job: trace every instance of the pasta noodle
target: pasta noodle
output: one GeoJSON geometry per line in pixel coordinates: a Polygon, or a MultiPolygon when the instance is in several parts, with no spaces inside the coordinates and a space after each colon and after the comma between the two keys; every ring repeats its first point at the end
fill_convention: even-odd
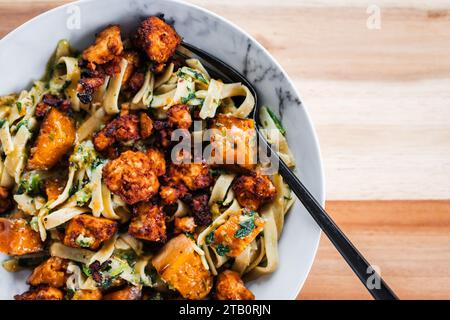
{"type": "Polygon", "coordinates": [[[106,90],[103,102],[103,107],[107,114],[112,114],[119,113],[118,101],[119,95],[121,88],[122,80],[124,76],[126,68],[128,63],[126,59],[122,59],[120,65],[120,69],[121,69],[120,73],[111,78],[109,82],[108,87],[106,90]]]}

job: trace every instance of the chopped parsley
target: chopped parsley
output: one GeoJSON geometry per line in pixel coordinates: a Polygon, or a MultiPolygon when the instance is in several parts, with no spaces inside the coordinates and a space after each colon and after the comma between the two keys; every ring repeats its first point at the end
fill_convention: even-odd
{"type": "Polygon", "coordinates": [[[217,253],[219,256],[223,256],[227,255],[230,251],[230,249],[227,245],[219,244],[216,248],[217,253]]]}
{"type": "Polygon", "coordinates": [[[19,113],[21,113],[22,109],[22,103],[20,102],[16,102],[16,106],[19,113]]]}
{"type": "Polygon", "coordinates": [[[242,239],[249,235],[255,228],[255,211],[251,211],[247,214],[248,218],[247,219],[239,223],[240,228],[235,232],[234,237],[242,239]]]}
{"type": "Polygon", "coordinates": [[[21,127],[23,126],[28,127],[28,120],[24,120],[20,121],[17,125],[16,128],[17,132],[20,128],[21,127]]]}
{"type": "Polygon", "coordinates": [[[53,141],[54,141],[55,137],[55,133],[54,132],[50,132],[52,133],[48,133],[50,134],[48,135],[50,140],[53,141]]]}
{"type": "Polygon", "coordinates": [[[276,126],[283,135],[287,134],[286,133],[286,131],[283,126],[280,119],[279,119],[271,109],[267,108],[266,107],[267,111],[274,122],[276,126]]]}
{"type": "Polygon", "coordinates": [[[36,216],[31,219],[30,224],[31,229],[35,231],[35,232],[39,232],[38,221],[38,216],[37,218],[36,216]]]}
{"type": "Polygon", "coordinates": [[[83,189],[82,189],[75,193],[75,197],[77,204],[77,206],[82,207],[90,200],[91,196],[91,194],[90,194],[83,189]]]}
{"type": "Polygon", "coordinates": [[[186,104],[191,100],[196,98],[195,92],[190,92],[188,96],[186,97],[182,97],[181,100],[182,104],[186,104]]]}
{"type": "Polygon", "coordinates": [[[213,242],[214,242],[214,232],[212,232],[208,234],[205,238],[205,242],[208,246],[209,245],[213,242]]]}
{"type": "Polygon", "coordinates": [[[1,129],[6,122],[6,119],[0,119],[0,127],[1,129]]]}
{"type": "Polygon", "coordinates": [[[42,187],[42,183],[41,179],[39,175],[35,173],[31,173],[28,178],[20,181],[18,189],[16,193],[19,194],[23,194],[25,193],[31,196],[36,196],[40,194],[41,194],[42,187]]]}

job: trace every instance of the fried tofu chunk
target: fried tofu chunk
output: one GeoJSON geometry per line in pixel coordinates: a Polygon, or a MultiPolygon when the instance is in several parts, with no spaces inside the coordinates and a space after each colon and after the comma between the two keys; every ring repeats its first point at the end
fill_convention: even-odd
{"type": "Polygon", "coordinates": [[[152,204],[145,202],[141,202],[134,208],[132,217],[131,222],[129,226],[128,233],[132,236],[139,239],[155,242],[165,242],[166,238],[166,231],[165,216],[161,206],[152,204]]]}
{"type": "Polygon", "coordinates": [[[35,145],[31,150],[31,157],[28,162],[27,166],[29,170],[48,170],[57,164],[60,159],[72,149],[75,141],[76,133],[75,123],[68,115],[53,107],[48,113],[44,119],[37,138],[35,145]]]}
{"type": "Polygon", "coordinates": [[[115,119],[110,122],[101,130],[94,136],[93,142],[96,150],[102,152],[106,150],[111,146],[117,141],[126,142],[139,139],[140,138],[139,131],[139,118],[135,115],[123,115],[115,119]]]}
{"type": "Polygon", "coordinates": [[[199,163],[192,163],[170,164],[167,176],[167,181],[174,184],[179,184],[184,183],[190,190],[194,190],[203,189],[209,187],[213,183],[213,179],[209,172],[209,169],[207,164],[203,162],[199,163]]]}
{"type": "Polygon", "coordinates": [[[139,117],[140,121],[140,134],[142,138],[142,139],[146,139],[150,137],[152,135],[153,131],[153,121],[145,112],[141,112],[139,117]]]}
{"type": "Polygon", "coordinates": [[[142,292],[140,288],[136,286],[130,286],[124,288],[120,290],[109,293],[104,296],[104,300],[140,300],[142,295],[142,292]]]}
{"type": "Polygon", "coordinates": [[[152,167],[158,177],[164,175],[166,172],[166,163],[164,155],[160,150],[153,148],[149,148],[146,152],[147,156],[148,156],[152,163],[152,167]]]}
{"type": "Polygon", "coordinates": [[[257,211],[261,206],[261,205],[271,201],[275,198],[277,192],[275,187],[269,177],[258,172],[251,172],[250,174],[244,175],[239,176],[235,181],[233,185],[233,190],[235,194],[237,200],[242,207],[247,208],[251,210],[257,211]]]}
{"type": "Polygon", "coordinates": [[[85,248],[93,250],[97,250],[104,241],[111,239],[118,230],[118,226],[117,222],[108,219],[95,217],[90,215],[83,214],[75,217],[68,224],[65,231],[64,244],[67,246],[75,248],[85,248]]]}
{"type": "Polygon", "coordinates": [[[8,189],[4,187],[0,187],[0,214],[7,212],[12,206],[12,202],[10,193],[8,189]]]}
{"type": "Polygon", "coordinates": [[[194,242],[182,234],[170,240],[152,260],[153,265],[163,280],[168,283],[173,287],[186,299],[197,300],[205,298],[209,293],[212,287],[212,276],[202,263],[201,258],[194,249],[194,242]]]}
{"type": "Polygon", "coordinates": [[[14,219],[0,218],[0,252],[4,253],[11,256],[18,256],[38,252],[43,250],[43,246],[39,234],[33,230],[26,220],[22,219],[14,219]]]}
{"type": "Polygon", "coordinates": [[[29,277],[27,281],[31,286],[46,285],[57,288],[63,287],[65,285],[67,277],[66,276],[66,272],[68,264],[67,260],[56,257],[52,257],[47,260],[34,269],[33,273],[29,277]]]}
{"type": "Polygon", "coordinates": [[[181,42],[181,38],[177,33],[173,27],[169,25],[161,19],[155,16],[151,16],[142,22],[138,28],[135,37],[135,44],[140,48],[145,51],[151,61],[157,64],[165,64],[173,55],[177,47],[181,42]]]}
{"type": "Polygon", "coordinates": [[[256,147],[256,137],[255,124],[252,119],[242,119],[230,115],[218,114],[212,121],[213,134],[211,136],[211,141],[212,149],[210,163],[217,165],[238,166],[248,169],[254,168],[257,162],[256,159],[257,152],[256,147]]]}
{"type": "Polygon", "coordinates": [[[104,64],[112,60],[116,57],[121,55],[123,51],[123,45],[121,37],[121,31],[119,25],[113,25],[108,27],[99,33],[96,37],[95,43],[85,50],[82,54],[83,59],[96,64],[104,64]]]}
{"type": "Polygon", "coordinates": [[[215,298],[218,300],[253,300],[256,298],[251,291],[245,287],[244,283],[240,277],[238,273],[230,270],[226,270],[218,275],[215,287],[215,298]]]}
{"type": "Polygon", "coordinates": [[[174,222],[174,233],[178,234],[181,233],[187,232],[188,233],[194,233],[197,226],[193,217],[187,216],[185,217],[175,217],[174,222]]]}
{"type": "Polygon", "coordinates": [[[175,204],[179,198],[179,193],[178,189],[170,186],[161,186],[160,191],[159,193],[163,204],[168,205],[175,204]]]}
{"type": "Polygon", "coordinates": [[[132,76],[134,72],[139,65],[140,63],[140,58],[138,53],[134,51],[127,51],[123,53],[123,58],[127,60],[128,63],[122,79],[122,86],[127,86],[128,82],[132,76]]]}
{"type": "Polygon", "coordinates": [[[192,117],[188,106],[183,104],[179,104],[179,105],[172,106],[167,112],[168,120],[169,125],[181,129],[186,129],[186,130],[190,128],[192,124],[192,117]]]}
{"type": "Polygon", "coordinates": [[[218,254],[222,256],[236,257],[240,255],[245,248],[251,243],[264,228],[264,221],[255,211],[249,211],[244,209],[232,214],[225,223],[218,227],[214,232],[214,239],[212,245],[218,254]]]}
{"type": "Polygon", "coordinates": [[[16,300],[63,300],[64,296],[63,292],[59,289],[53,287],[47,286],[42,286],[44,287],[39,287],[35,289],[33,289],[24,293],[23,294],[14,296],[15,301],[16,300]]]}
{"type": "Polygon", "coordinates": [[[51,178],[44,181],[45,192],[47,196],[47,201],[56,200],[63,191],[66,183],[60,179],[56,178],[51,178]]]}
{"type": "Polygon", "coordinates": [[[147,201],[157,193],[159,189],[159,182],[152,160],[144,153],[140,151],[125,151],[118,158],[111,161],[103,168],[103,177],[106,184],[110,191],[115,194],[120,196],[123,201],[130,205],[136,204],[141,201],[147,201]]]}
{"type": "Polygon", "coordinates": [[[74,294],[72,298],[72,300],[102,300],[103,296],[100,290],[99,289],[91,290],[84,289],[82,290],[77,290],[74,294]]]}

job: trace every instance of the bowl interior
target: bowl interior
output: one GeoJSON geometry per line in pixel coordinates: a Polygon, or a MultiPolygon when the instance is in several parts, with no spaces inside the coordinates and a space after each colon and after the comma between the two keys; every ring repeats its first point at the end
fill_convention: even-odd
{"type": "MultiPolygon", "coordinates": [[[[243,31],[224,19],[210,12],[182,2],[158,0],[90,0],[72,3],[52,10],[31,20],[8,35],[0,41],[0,69],[2,73],[0,80],[0,95],[22,90],[30,85],[32,80],[40,78],[44,71],[47,60],[52,53],[59,39],[68,39],[74,47],[80,49],[92,42],[95,33],[110,24],[121,24],[125,34],[135,28],[141,19],[147,16],[163,13],[166,19],[173,22],[178,32],[186,41],[215,55],[246,75],[259,92],[259,98],[263,103],[279,113],[286,129],[289,143],[298,164],[297,173],[315,197],[322,203],[324,202],[324,189],[320,155],[316,137],[307,113],[294,87],[282,69],[263,47],[243,31]]],[[[257,299],[294,299],[306,279],[315,256],[320,236],[320,229],[298,201],[287,217],[279,245],[280,262],[278,270],[273,274],[251,282],[249,287],[255,294],[257,299]]],[[[9,274],[0,267],[0,299],[10,299],[13,295],[26,290],[25,279],[28,273],[24,271],[14,274],[9,274]]]]}

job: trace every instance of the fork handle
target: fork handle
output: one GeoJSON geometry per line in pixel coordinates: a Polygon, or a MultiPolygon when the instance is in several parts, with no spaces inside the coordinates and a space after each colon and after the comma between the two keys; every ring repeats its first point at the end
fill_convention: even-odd
{"type": "Polygon", "coordinates": [[[298,178],[280,157],[274,152],[272,155],[275,161],[279,161],[279,172],[289,186],[316,222],[327,236],[373,297],[375,300],[399,300],[395,294],[381,277],[375,270],[369,269],[370,265],[368,262],[344,234],[327,213],[298,178]],[[374,287],[371,285],[374,279],[380,285],[374,287]]]}

